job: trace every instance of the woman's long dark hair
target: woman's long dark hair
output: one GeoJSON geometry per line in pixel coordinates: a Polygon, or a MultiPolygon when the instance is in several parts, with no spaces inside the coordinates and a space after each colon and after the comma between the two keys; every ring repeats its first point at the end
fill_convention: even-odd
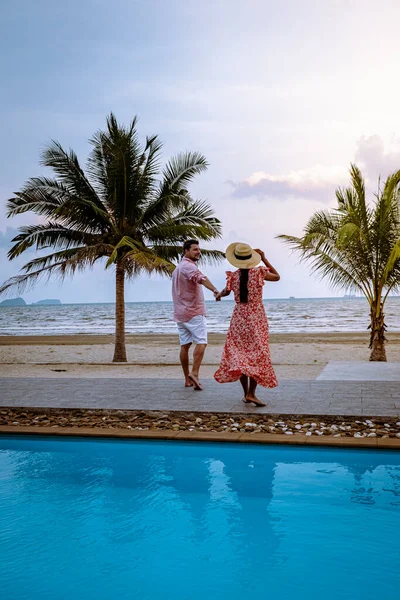
{"type": "Polygon", "coordinates": [[[248,301],[248,283],[249,269],[240,269],[240,303],[247,303],[248,301]]]}

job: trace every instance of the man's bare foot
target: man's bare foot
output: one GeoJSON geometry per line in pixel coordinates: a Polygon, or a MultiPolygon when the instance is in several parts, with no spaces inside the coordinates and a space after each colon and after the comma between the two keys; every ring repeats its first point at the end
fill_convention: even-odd
{"type": "Polygon", "coordinates": [[[193,383],[189,378],[188,376],[185,380],[185,387],[193,387],[193,383]]]}
{"type": "Polygon", "coordinates": [[[188,378],[192,381],[194,389],[194,390],[198,391],[202,391],[203,389],[201,385],[197,376],[193,374],[189,374],[188,378]]]}
{"type": "Polygon", "coordinates": [[[267,405],[261,401],[255,396],[249,396],[249,395],[244,398],[244,402],[247,403],[252,403],[257,406],[259,407],[263,407],[267,405]]]}

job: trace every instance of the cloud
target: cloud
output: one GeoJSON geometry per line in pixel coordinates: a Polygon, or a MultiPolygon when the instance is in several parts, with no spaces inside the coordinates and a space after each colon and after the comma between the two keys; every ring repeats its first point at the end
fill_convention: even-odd
{"type": "Polygon", "coordinates": [[[339,166],[326,166],[318,164],[310,168],[301,170],[291,171],[285,175],[276,175],[262,171],[256,172],[246,179],[237,183],[230,182],[234,189],[233,196],[241,198],[243,197],[256,196],[260,198],[269,198],[283,200],[295,197],[302,197],[306,198],[311,197],[322,202],[330,202],[337,186],[345,184],[348,178],[348,170],[339,166]]]}
{"type": "Polygon", "coordinates": [[[363,135],[357,142],[357,149],[355,153],[355,162],[362,170],[367,179],[374,183],[380,175],[383,180],[390,174],[396,171],[400,170],[400,151],[396,150],[385,153],[384,143],[381,137],[377,135],[367,137],[363,135]]]}
{"type": "MultiPolygon", "coordinates": [[[[253,172],[248,178],[238,182],[229,181],[233,189],[233,196],[239,198],[254,196],[262,199],[289,200],[295,198],[304,198],[312,200],[317,200],[323,203],[331,202],[337,188],[348,185],[349,181],[348,167],[341,166],[316,164],[307,169],[290,171],[286,174],[278,175],[262,171],[253,172]]],[[[377,135],[359,137],[353,160],[361,169],[367,182],[375,183],[380,175],[383,180],[391,173],[400,169],[400,151],[396,149],[386,153],[383,139],[377,135]]]]}

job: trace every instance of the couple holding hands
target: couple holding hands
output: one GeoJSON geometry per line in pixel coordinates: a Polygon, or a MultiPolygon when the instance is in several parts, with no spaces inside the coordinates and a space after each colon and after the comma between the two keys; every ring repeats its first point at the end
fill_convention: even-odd
{"type": "Polygon", "coordinates": [[[226,251],[226,259],[238,270],[226,272],[226,286],[220,293],[211,282],[198,268],[196,263],[200,259],[201,253],[198,240],[190,239],[183,244],[183,258],[174,271],[172,279],[172,292],[174,307],[174,319],[177,323],[180,342],[180,359],[185,379],[185,386],[199,390],[203,389],[199,379],[199,372],[207,344],[206,312],[202,285],[213,292],[217,301],[233,292],[235,304],[219,368],[213,375],[217,382],[222,383],[240,381],[243,389],[243,401],[258,406],[266,406],[256,396],[257,385],[272,388],[277,386],[277,380],[271,362],[268,341],[268,323],[262,300],[262,289],[265,281],[277,281],[281,278],[275,268],[268,262],[262,250],[253,249],[246,243],[234,243],[229,245],[226,251]],[[189,368],[189,349],[193,342],[195,345],[192,369],[189,368]]]}

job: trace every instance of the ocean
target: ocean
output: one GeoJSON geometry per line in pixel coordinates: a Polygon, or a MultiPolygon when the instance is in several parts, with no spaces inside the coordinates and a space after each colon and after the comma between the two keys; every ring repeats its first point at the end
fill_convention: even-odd
{"type": "MultiPolygon", "coordinates": [[[[265,299],[264,303],[269,321],[271,333],[342,332],[366,332],[369,324],[369,309],[367,301],[362,298],[306,298],[304,299],[265,299]]],[[[114,317],[115,305],[110,303],[96,304],[70,304],[51,306],[28,305],[21,307],[0,307],[0,335],[54,335],[77,334],[113,334],[115,329],[114,317]]],[[[126,332],[134,334],[147,333],[167,334],[176,332],[176,326],[172,319],[172,302],[167,302],[126,303],[126,332]]],[[[235,303],[230,299],[224,299],[220,302],[206,302],[209,332],[226,333],[235,303]]],[[[389,332],[400,331],[400,297],[389,297],[385,307],[386,323],[389,332]]]]}

